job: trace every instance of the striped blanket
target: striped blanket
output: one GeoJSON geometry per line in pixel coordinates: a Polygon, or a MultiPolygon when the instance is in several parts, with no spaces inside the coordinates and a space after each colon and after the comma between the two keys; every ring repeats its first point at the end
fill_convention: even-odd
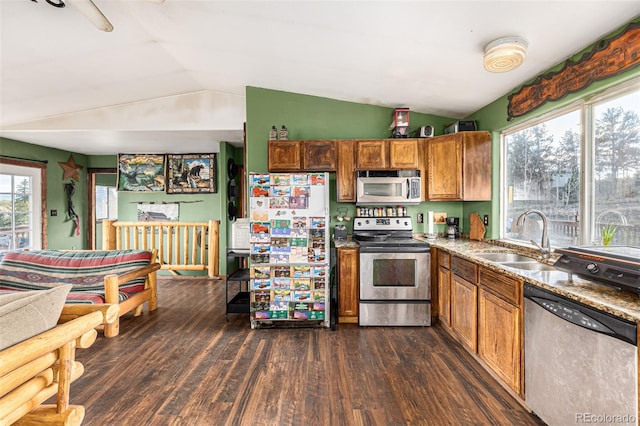
{"type": "MultiPolygon", "coordinates": [[[[150,264],[151,252],[139,250],[79,251],[39,250],[6,252],[0,261],[0,293],[17,291],[38,290],[46,289],[65,284],[73,284],[72,290],[67,297],[67,303],[104,304],[104,277],[111,274],[120,275],[150,264]]],[[[122,301],[143,290],[146,278],[142,277],[121,285],[119,289],[119,297],[122,301]]]]}

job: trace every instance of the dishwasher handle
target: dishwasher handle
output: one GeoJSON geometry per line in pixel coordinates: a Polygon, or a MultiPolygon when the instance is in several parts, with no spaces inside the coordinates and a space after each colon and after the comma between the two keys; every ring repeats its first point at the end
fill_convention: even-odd
{"type": "Polygon", "coordinates": [[[637,324],[612,315],[583,304],[529,283],[525,283],[524,288],[524,298],[533,302],[550,313],[571,323],[594,332],[602,333],[631,344],[637,347],[637,324]]]}

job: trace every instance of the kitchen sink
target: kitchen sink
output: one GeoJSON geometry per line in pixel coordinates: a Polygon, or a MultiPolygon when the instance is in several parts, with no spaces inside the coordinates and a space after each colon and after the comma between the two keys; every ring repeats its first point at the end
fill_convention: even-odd
{"type": "Polygon", "coordinates": [[[514,253],[487,252],[483,252],[481,253],[474,253],[473,255],[485,260],[493,262],[501,263],[506,262],[536,262],[533,258],[514,253]]]}
{"type": "Polygon", "coordinates": [[[501,265],[512,268],[517,269],[523,270],[542,271],[553,271],[557,270],[555,267],[547,264],[535,261],[522,261],[518,262],[500,262],[501,265]]]}

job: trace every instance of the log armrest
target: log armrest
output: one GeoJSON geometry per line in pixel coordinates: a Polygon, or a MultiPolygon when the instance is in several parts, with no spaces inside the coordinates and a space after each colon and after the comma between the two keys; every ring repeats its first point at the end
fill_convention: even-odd
{"type": "Polygon", "coordinates": [[[79,425],[84,417],[84,407],[71,405],[69,399],[70,384],[84,373],[84,366],[75,359],[75,349],[86,348],[92,345],[97,335],[95,328],[103,322],[103,313],[98,310],[82,316],[0,351],[0,425],[41,424],[79,425]],[[40,405],[55,394],[56,400],[54,405],[40,405]]]}
{"type": "Polygon", "coordinates": [[[102,326],[106,337],[113,337],[119,334],[119,317],[133,310],[134,316],[141,315],[144,304],[147,303],[149,312],[157,309],[157,282],[156,271],[162,267],[157,261],[157,249],[147,250],[104,250],[92,251],[88,250],[72,251],[46,250],[31,250],[23,252],[8,252],[0,261],[0,291],[20,291],[52,288],[64,284],[73,284],[68,296],[59,321],[64,322],[93,311],[100,311],[103,318],[102,326]]]}

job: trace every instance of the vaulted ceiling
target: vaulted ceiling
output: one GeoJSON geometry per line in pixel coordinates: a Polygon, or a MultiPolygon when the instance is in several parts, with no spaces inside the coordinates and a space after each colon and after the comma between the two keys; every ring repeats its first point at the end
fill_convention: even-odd
{"type": "Polygon", "coordinates": [[[0,136],[87,154],[114,154],[118,152],[152,152],[210,152],[211,143],[221,141],[241,142],[246,85],[388,107],[407,106],[413,111],[462,118],[509,92],[640,15],[639,0],[574,1],[329,1],[93,0],[115,28],[112,32],[100,31],[74,7],[54,8],[44,0],[0,0],[0,136]],[[510,73],[489,73],[482,68],[483,47],[494,39],[513,35],[524,37],[529,43],[525,64],[510,73]]]}

